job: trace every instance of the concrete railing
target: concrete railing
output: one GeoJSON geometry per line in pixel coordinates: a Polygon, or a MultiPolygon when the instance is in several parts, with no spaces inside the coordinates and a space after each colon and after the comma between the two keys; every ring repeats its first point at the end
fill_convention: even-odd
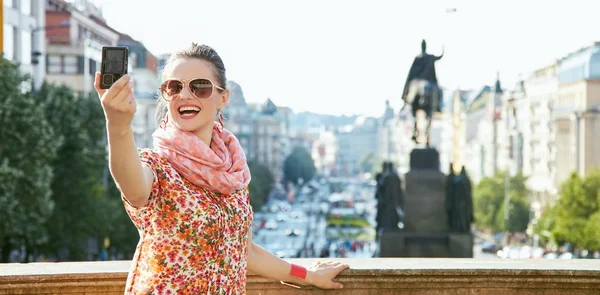
{"type": "MultiPolygon", "coordinates": [[[[343,290],[322,290],[312,287],[297,289],[252,274],[248,274],[247,295],[350,294],[354,295],[367,294],[500,294],[504,295],[517,294],[600,294],[600,260],[495,260],[487,261],[467,259],[427,259],[381,258],[379,259],[338,259],[351,265],[351,269],[344,271],[338,278],[345,285],[343,290]]],[[[108,262],[42,263],[20,264],[0,264],[0,294],[25,294],[48,295],[69,294],[104,295],[123,294],[126,277],[130,264],[129,260],[108,262]]],[[[307,266],[313,263],[315,259],[290,259],[289,261],[307,266]]]]}

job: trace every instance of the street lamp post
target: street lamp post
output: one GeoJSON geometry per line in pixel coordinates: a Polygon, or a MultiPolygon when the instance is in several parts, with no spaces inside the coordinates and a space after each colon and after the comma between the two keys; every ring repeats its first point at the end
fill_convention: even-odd
{"type": "Polygon", "coordinates": [[[62,21],[59,25],[51,26],[45,26],[33,28],[31,30],[31,48],[32,50],[31,55],[32,73],[33,71],[32,80],[32,92],[36,92],[36,79],[39,61],[39,57],[43,55],[43,54],[40,50],[36,50],[36,46],[35,37],[36,33],[43,31],[53,30],[57,29],[70,27],[70,23],[67,21],[62,21]]]}

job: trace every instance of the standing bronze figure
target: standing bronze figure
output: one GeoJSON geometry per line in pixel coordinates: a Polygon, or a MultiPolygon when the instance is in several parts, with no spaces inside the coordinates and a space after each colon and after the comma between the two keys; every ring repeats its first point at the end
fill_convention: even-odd
{"type": "Polygon", "coordinates": [[[376,197],[378,201],[376,219],[377,223],[376,230],[378,236],[381,229],[394,230],[398,230],[398,226],[402,219],[401,213],[404,205],[404,192],[402,186],[402,182],[394,167],[392,162],[387,161],[383,163],[382,172],[377,175],[378,184],[376,197]]]}
{"type": "Polygon", "coordinates": [[[471,225],[474,221],[474,217],[471,182],[464,166],[462,168],[460,174],[455,174],[453,167],[453,164],[450,164],[450,169],[446,184],[446,209],[448,216],[449,227],[452,232],[466,233],[470,232],[471,225]]]}
{"type": "Polygon", "coordinates": [[[402,96],[404,103],[403,109],[407,106],[411,107],[412,114],[415,121],[412,139],[418,144],[421,132],[425,133],[427,147],[429,147],[430,141],[429,134],[433,113],[441,111],[440,102],[442,98],[442,92],[438,85],[437,77],[435,69],[435,62],[439,60],[443,57],[443,48],[440,56],[431,55],[426,52],[426,42],[424,39],[421,44],[422,52],[414,60],[409,72],[404,88],[402,96]],[[418,109],[424,111],[427,120],[425,130],[421,130],[417,124],[417,113],[418,109]]]}

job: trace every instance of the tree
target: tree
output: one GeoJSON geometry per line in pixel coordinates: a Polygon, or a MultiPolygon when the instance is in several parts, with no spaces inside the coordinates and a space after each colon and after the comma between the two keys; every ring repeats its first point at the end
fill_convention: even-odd
{"type": "Polygon", "coordinates": [[[35,95],[21,91],[20,86],[28,80],[19,74],[18,67],[0,58],[0,125],[0,137],[2,141],[0,145],[0,244],[3,262],[7,262],[10,250],[25,245],[27,254],[43,254],[63,260],[86,260],[88,242],[95,237],[100,245],[106,236],[112,240],[111,245],[117,253],[132,254],[139,239],[137,230],[126,213],[118,191],[109,175],[105,187],[102,182],[108,165],[105,137],[105,120],[103,110],[95,94],[88,97],[76,97],[72,89],[64,86],[43,85],[35,95]]]}
{"type": "Polygon", "coordinates": [[[2,262],[8,261],[10,251],[15,248],[24,245],[26,250],[26,261],[33,252],[47,240],[47,233],[44,226],[53,211],[54,204],[51,199],[51,183],[53,176],[52,162],[55,158],[57,149],[61,142],[46,119],[44,111],[44,105],[35,100],[31,93],[26,93],[22,91],[24,83],[29,83],[29,78],[20,74],[18,66],[0,56],[0,127],[0,137],[3,141],[0,145],[0,182],[4,184],[0,186],[0,244],[2,252],[2,262]]]}
{"type": "Polygon", "coordinates": [[[99,206],[103,206],[100,212],[104,212],[104,216],[99,233],[99,242],[103,242],[105,238],[109,238],[110,244],[109,248],[115,251],[108,251],[113,253],[123,254],[127,259],[131,259],[139,241],[139,234],[137,229],[129,217],[124,207],[120,192],[116,186],[114,179],[109,176],[107,193],[102,199],[99,206]]]}
{"type": "Polygon", "coordinates": [[[504,217],[504,203],[505,181],[506,172],[500,172],[491,177],[484,177],[475,187],[473,196],[474,204],[475,221],[477,226],[495,231],[507,230],[513,232],[521,232],[526,229],[529,221],[529,210],[528,191],[525,185],[526,178],[522,174],[518,174],[514,177],[510,177],[509,210],[509,224],[506,224],[504,217]]]}
{"type": "Polygon", "coordinates": [[[523,199],[517,198],[511,198],[509,208],[509,219],[507,225],[505,220],[504,211],[505,206],[503,202],[496,215],[495,225],[494,229],[502,230],[510,232],[525,232],[528,226],[530,218],[530,213],[529,215],[530,207],[529,202],[523,199]]]}
{"type": "Polygon", "coordinates": [[[558,241],[552,232],[555,228],[556,220],[556,205],[545,209],[541,217],[537,222],[534,227],[534,231],[540,236],[540,242],[543,244],[548,244],[552,246],[558,246],[558,241]]]}
{"type": "Polygon", "coordinates": [[[106,165],[106,154],[104,140],[104,115],[98,99],[94,97],[76,97],[72,89],[65,86],[55,86],[44,84],[37,94],[37,100],[45,104],[46,117],[56,131],[56,135],[62,137],[62,143],[58,151],[58,155],[53,164],[55,173],[52,183],[53,200],[56,206],[55,210],[46,226],[50,235],[46,250],[50,256],[55,256],[60,260],[85,260],[87,242],[93,237],[99,238],[98,234],[106,219],[103,206],[99,206],[104,193],[102,185],[103,170],[106,165]]]}
{"type": "Polygon", "coordinates": [[[600,220],[600,170],[591,171],[583,180],[577,173],[572,173],[569,179],[562,184],[560,192],[560,197],[556,205],[556,225],[553,233],[559,238],[569,242],[577,247],[592,248],[598,247],[598,239],[600,228],[597,222],[600,220]]]}
{"type": "Polygon", "coordinates": [[[250,201],[254,211],[259,211],[265,202],[267,197],[270,192],[274,182],[274,178],[270,170],[266,166],[254,161],[251,161],[248,163],[251,175],[251,181],[249,185],[250,201]]]}
{"type": "Polygon", "coordinates": [[[590,217],[584,230],[584,236],[586,237],[585,246],[588,249],[600,249],[600,210],[590,216],[590,217]]]}
{"type": "Polygon", "coordinates": [[[286,181],[292,182],[298,185],[301,178],[305,184],[309,181],[314,177],[316,170],[313,159],[308,151],[304,147],[300,146],[296,146],[292,151],[292,153],[285,159],[284,164],[284,173],[286,181]]]}

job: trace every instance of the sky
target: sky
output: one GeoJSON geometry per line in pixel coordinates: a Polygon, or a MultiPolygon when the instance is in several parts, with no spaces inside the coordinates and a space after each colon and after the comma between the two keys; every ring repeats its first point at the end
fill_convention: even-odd
{"type": "Polygon", "coordinates": [[[295,112],[308,111],[338,115],[362,114],[376,117],[383,113],[386,99],[395,109],[401,106],[401,94],[411,62],[420,52],[421,39],[426,39],[429,53],[439,55],[444,48],[444,57],[435,64],[440,85],[452,89],[478,89],[485,85],[493,85],[498,72],[504,88],[513,88],[520,75],[524,78],[533,70],[547,65],[571,52],[600,40],[597,20],[600,1],[590,0],[547,1],[535,0],[508,0],[498,1],[476,0],[387,0],[253,0],[193,0],[152,0],[95,0],[102,8],[104,17],[109,25],[141,42],[155,55],[174,52],[187,47],[193,42],[206,44],[216,49],[225,62],[229,79],[241,85],[247,101],[263,103],[269,97],[278,105],[291,107],[295,112]]]}

